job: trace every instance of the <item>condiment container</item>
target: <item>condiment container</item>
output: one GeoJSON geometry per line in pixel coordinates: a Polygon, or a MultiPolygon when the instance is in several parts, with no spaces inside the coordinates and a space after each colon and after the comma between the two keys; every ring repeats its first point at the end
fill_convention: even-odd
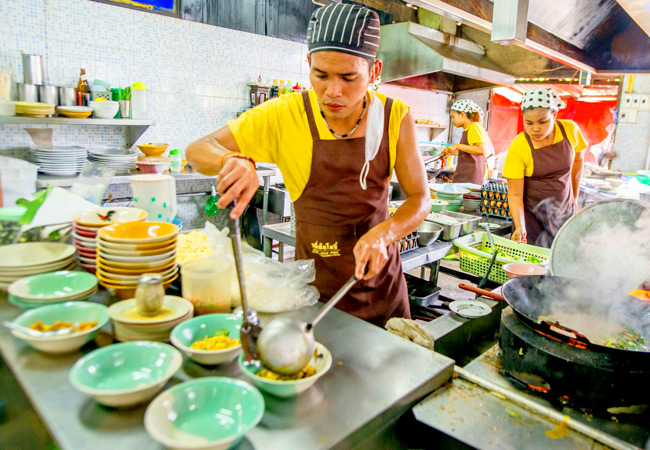
{"type": "Polygon", "coordinates": [[[170,167],[170,173],[181,173],[182,169],[182,155],[180,150],[176,149],[172,149],[169,154],[170,162],[171,162],[170,167]]]}
{"type": "Polygon", "coordinates": [[[187,262],[181,267],[182,287],[182,297],[193,303],[195,315],[215,313],[229,313],[231,309],[231,303],[232,299],[231,286],[233,274],[232,269],[227,263],[211,258],[202,258],[187,262]]]}
{"type": "Polygon", "coordinates": [[[144,315],[155,315],[159,313],[164,301],[165,291],[163,286],[161,274],[153,273],[141,275],[138,281],[138,284],[135,295],[136,304],[140,313],[144,315]]]}
{"type": "Polygon", "coordinates": [[[131,119],[147,119],[147,88],[142,82],[138,82],[131,86],[131,119]]]}

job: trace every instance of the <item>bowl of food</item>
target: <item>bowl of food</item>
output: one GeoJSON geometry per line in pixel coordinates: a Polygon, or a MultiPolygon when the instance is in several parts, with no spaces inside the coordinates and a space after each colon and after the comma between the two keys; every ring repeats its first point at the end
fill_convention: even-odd
{"type": "Polygon", "coordinates": [[[137,166],[144,174],[161,174],[168,170],[169,170],[171,162],[167,161],[157,161],[139,160],[135,162],[137,166]]]}
{"type": "Polygon", "coordinates": [[[239,366],[243,374],[251,379],[258,388],[270,394],[280,397],[289,397],[297,395],[309,389],[321,377],[330,369],[332,362],[332,356],[326,347],[316,341],[314,355],[306,367],[297,374],[289,376],[285,376],[274,373],[264,368],[258,369],[253,366],[245,364],[246,359],[244,353],[240,354],[238,361],[239,366]]]}
{"type": "Polygon", "coordinates": [[[77,361],[70,371],[69,378],[73,387],[86,394],[93,396],[97,402],[105,406],[118,407],[132,406],[149,400],[155,396],[169,379],[180,369],[183,359],[181,353],[170,345],[151,341],[138,341],[115,344],[94,350],[77,361]]]}
{"type": "Polygon", "coordinates": [[[93,339],[100,328],[108,322],[109,318],[106,306],[100,304],[88,302],[70,301],[71,302],[59,303],[40,307],[26,311],[15,319],[12,323],[41,332],[55,331],[65,328],[73,328],[71,333],[53,336],[39,337],[32,336],[16,330],[11,330],[13,335],[23,340],[35,349],[47,353],[65,353],[74,352],[93,339]]]}
{"type": "Polygon", "coordinates": [[[146,409],[144,420],[145,428],[152,438],[168,448],[179,449],[205,450],[226,449],[235,445],[245,434],[259,423],[264,413],[265,408],[264,399],[259,391],[244,381],[225,377],[203,377],[184,382],[169,389],[157,396],[146,409]]]}
{"type": "Polygon", "coordinates": [[[205,314],[179,324],[171,331],[170,342],[193,360],[200,364],[213,365],[231,362],[241,353],[240,330],[243,319],[233,314],[205,314]]]}
{"type": "Polygon", "coordinates": [[[119,101],[110,101],[106,100],[104,101],[92,101],[88,104],[92,109],[93,117],[105,119],[111,119],[115,117],[119,109],[119,101]]]}
{"type": "Polygon", "coordinates": [[[148,144],[137,145],[138,149],[147,156],[151,156],[153,157],[157,156],[161,156],[166,150],[170,144],[160,143],[146,143],[148,144]]]}
{"type": "Polygon", "coordinates": [[[548,273],[548,269],[539,265],[534,263],[521,262],[519,263],[511,263],[503,265],[503,270],[505,271],[509,278],[515,278],[520,276],[535,275],[545,275],[548,273]]]}
{"type": "Polygon", "coordinates": [[[432,222],[424,221],[417,229],[418,233],[418,237],[417,239],[418,245],[422,247],[427,246],[433,242],[438,239],[443,230],[442,226],[432,222]]]}

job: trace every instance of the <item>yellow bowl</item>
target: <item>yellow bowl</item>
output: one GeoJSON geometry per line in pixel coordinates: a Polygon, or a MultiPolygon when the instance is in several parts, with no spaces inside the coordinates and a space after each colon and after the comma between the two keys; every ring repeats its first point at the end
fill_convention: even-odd
{"type": "MultiPolygon", "coordinates": [[[[134,274],[130,276],[120,275],[114,275],[111,278],[110,274],[103,272],[100,266],[97,270],[95,276],[101,281],[109,285],[127,287],[137,287],[139,277],[144,274],[134,274]]],[[[176,266],[162,274],[163,282],[164,283],[178,276],[178,267],[176,266]]],[[[159,272],[151,272],[154,273],[161,273],[159,272]]]]}
{"type": "Polygon", "coordinates": [[[121,224],[115,224],[101,228],[97,234],[98,238],[111,242],[117,243],[136,244],[149,244],[158,243],[170,240],[178,234],[179,228],[175,225],[163,222],[129,222],[121,224]]]}
{"type": "MultiPolygon", "coordinates": [[[[134,298],[135,292],[137,288],[132,286],[127,286],[115,285],[105,282],[100,279],[99,284],[105,287],[113,295],[121,299],[129,299],[134,298]]],[[[163,283],[163,288],[166,290],[178,276],[177,273],[173,278],[163,283]]]]}
{"type": "Polygon", "coordinates": [[[148,143],[150,144],[136,145],[145,155],[150,156],[159,156],[163,154],[166,150],[170,144],[156,143],[148,143]]]}
{"type": "Polygon", "coordinates": [[[164,266],[159,267],[151,269],[150,268],[137,270],[135,269],[125,269],[117,268],[100,263],[97,263],[97,267],[101,268],[102,271],[108,274],[112,279],[113,277],[109,275],[127,275],[127,276],[146,271],[147,272],[154,272],[158,273],[165,272],[173,268],[176,262],[172,261],[172,262],[164,266]]]}
{"type": "Polygon", "coordinates": [[[107,255],[121,256],[132,257],[146,257],[151,256],[162,255],[171,251],[176,248],[176,243],[177,242],[173,241],[166,246],[155,249],[149,250],[132,250],[134,251],[117,250],[113,248],[109,248],[103,245],[103,241],[101,241],[98,247],[100,251],[107,255]]]}
{"type": "Polygon", "coordinates": [[[89,227],[94,229],[116,223],[123,223],[135,221],[143,221],[147,218],[148,213],[142,209],[130,207],[103,207],[93,210],[80,212],[72,217],[75,222],[83,227],[89,227]],[[102,217],[106,217],[110,214],[110,218],[102,219],[102,217]]]}
{"type": "Polygon", "coordinates": [[[158,250],[169,246],[177,243],[177,238],[172,238],[171,240],[158,243],[150,244],[124,244],[111,242],[103,240],[101,243],[101,245],[106,252],[110,253],[114,250],[124,252],[136,252],[158,250]]]}
{"type": "Polygon", "coordinates": [[[158,261],[152,262],[127,263],[114,261],[105,260],[101,255],[97,255],[97,263],[102,265],[119,269],[123,269],[135,271],[147,270],[156,269],[167,266],[172,263],[174,263],[176,259],[176,254],[166,259],[158,261]]]}
{"type": "Polygon", "coordinates": [[[65,111],[59,110],[59,114],[68,118],[89,118],[92,113],[92,111],[75,112],[69,111],[65,111]]]}

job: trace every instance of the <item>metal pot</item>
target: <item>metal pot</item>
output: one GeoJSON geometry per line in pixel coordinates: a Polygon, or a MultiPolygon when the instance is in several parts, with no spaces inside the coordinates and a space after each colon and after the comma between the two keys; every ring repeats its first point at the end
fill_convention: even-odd
{"type": "Polygon", "coordinates": [[[28,84],[21,83],[17,84],[18,98],[19,101],[30,102],[39,102],[39,90],[37,85],[33,84],[28,84]]]}
{"type": "Polygon", "coordinates": [[[58,105],[59,97],[59,91],[58,87],[54,86],[45,85],[41,85],[39,88],[39,92],[40,102],[46,103],[54,105],[58,105]]]}
{"type": "Polygon", "coordinates": [[[59,89],[59,106],[76,106],[76,94],[77,90],[73,87],[67,87],[61,86],[59,89]]]}
{"type": "Polygon", "coordinates": [[[24,79],[25,84],[43,85],[44,83],[43,69],[42,56],[38,55],[27,54],[23,53],[22,56],[22,60],[24,79]]]}

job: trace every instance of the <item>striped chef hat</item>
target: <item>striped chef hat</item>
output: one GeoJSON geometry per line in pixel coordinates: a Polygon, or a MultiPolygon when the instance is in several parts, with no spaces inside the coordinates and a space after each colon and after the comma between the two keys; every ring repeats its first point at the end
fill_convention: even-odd
{"type": "Polygon", "coordinates": [[[528,90],[524,93],[522,103],[521,105],[522,111],[527,109],[536,108],[545,108],[550,109],[553,111],[557,111],[566,107],[566,105],[552,89],[544,87],[545,88],[537,88],[528,90]]]}
{"type": "Polygon", "coordinates": [[[464,112],[468,114],[478,112],[482,114],[483,112],[481,108],[471,99],[464,99],[462,100],[458,100],[453,103],[450,109],[454,111],[460,112],[464,112]]]}
{"type": "Polygon", "coordinates": [[[307,31],[307,38],[309,54],[320,51],[337,51],[361,57],[371,62],[375,60],[378,51],[380,38],[380,23],[378,14],[371,10],[361,6],[348,4],[332,3],[327,6],[319,8],[312,14],[307,31]]]}

